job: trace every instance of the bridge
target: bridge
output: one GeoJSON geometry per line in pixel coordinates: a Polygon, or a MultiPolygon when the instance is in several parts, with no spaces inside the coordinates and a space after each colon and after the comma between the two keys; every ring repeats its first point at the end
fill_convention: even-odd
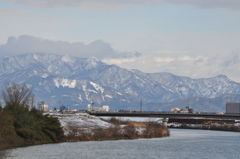
{"type": "Polygon", "coordinates": [[[166,125],[167,123],[167,118],[203,118],[222,119],[229,119],[240,120],[240,114],[226,114],[208,113],[181,113],[163,112],[91,112],[90,110],[89,114],[92,115],[100,116],[104,116],[125,117],[158,117],[163,118],[163,124],[166,125]]]}

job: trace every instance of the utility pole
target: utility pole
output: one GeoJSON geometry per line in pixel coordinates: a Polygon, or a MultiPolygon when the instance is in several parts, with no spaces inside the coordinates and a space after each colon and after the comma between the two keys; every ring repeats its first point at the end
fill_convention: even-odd
{"type": "Polygon", "coordinates": [[[142,100],[141,98],[140,105],[140,112],[142,112],[142,100]]]}
{"type": "Polygon", "coordinates": [[[92,111],[93,111],[94,99],[91,104],[92,104],[92,111]]]}
{"type": "Polygon", "coordinates": [[[43,101],[41,101],[42,112],[44,112],[44,106],[45,102],[43,101]]]}
{"type": "Polygon", "coordinates": [[[61,101],[59,101],[59,111],[61,111],[61,101]]]}

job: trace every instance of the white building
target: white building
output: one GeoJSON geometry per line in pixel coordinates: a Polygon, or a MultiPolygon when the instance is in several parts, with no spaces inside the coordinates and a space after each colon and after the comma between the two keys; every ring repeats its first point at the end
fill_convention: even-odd
{"type": "Polygon", "coordinates": [[[110,107],[106,105],[103,105],[102,109],[103,107],[103,111],[109,112],[110,111],[110,107]]]}
{"type": "Polygon", "coordinates": [[[176,113],[193,113],[193,109],[190,109],[189,106],[185,106],[187,107],[183,109],[175,108],[171,109],[171,112],[176,113]]]}
{"type": "Polygon", "coordinates": [[[48,105],[42,105],[42,110],[45,111],[43,112],[48,111],[48,105]]]}
{"type": "Polygon", "coordinates": [[[109,112],[110,111],[110,107],[106,105],[105,105],[102,107],[94,107],[90,105],[92,104],[88,104],[88,109],[86,110],[91,111],[96,111],[100,112],[98,111],[103,112],[109,112]]]}

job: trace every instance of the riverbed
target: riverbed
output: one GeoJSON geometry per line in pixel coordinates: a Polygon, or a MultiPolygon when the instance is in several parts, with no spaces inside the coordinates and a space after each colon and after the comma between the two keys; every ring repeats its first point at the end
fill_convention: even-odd
{"type": "Polygon", "coordinates": [[[107,141],[99,141],[77,142],[39,145],[19,148],[4,151],[5,153],[5,158],[28,159],[160,159],[198,159],[236,159],[240,158],[240,133],[236,132],[215,131],[205,130],[174,129],[170,129],[170,137],[146,139],[127,140],[107,141]]]}

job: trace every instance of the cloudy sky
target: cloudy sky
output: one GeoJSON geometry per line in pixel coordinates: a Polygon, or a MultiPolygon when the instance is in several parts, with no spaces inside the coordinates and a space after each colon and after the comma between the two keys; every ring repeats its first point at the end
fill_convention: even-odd
{"type": "Polygon", "coordinates": [[[219,74],[227,75],[231,79],[240,83],[240,0],[113,0],[14,0],[0,0],[0,56],[11,56],[24,53],[37,52],[62,54],[84,57],[94,56],[107,63],[114,64],[130,69],[138,69],[144,72],[170,72],[177,75],[188,76],[194,78],[202,78],[213,77],[219,74]]]}

